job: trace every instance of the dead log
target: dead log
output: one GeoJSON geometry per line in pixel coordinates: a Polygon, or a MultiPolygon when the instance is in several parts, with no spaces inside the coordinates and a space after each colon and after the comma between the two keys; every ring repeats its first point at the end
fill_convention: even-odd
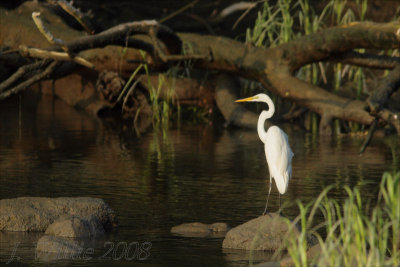
{"type": "MultiPolygon", "coordinates": [[[[391,69],[398,59],[389,60],[379,57],[372,63],[360,58],[351,57],[348,53],[357,48],[394,49],[400,47],[400,22],[382,23],[354,23],[343,26],[330,28],[316,33],[303,36],[285,44],[272,48],[256,48],[228,38],[185,33],[177,34],[166,27],[155,22],[131,22],[119,25],[93,36],[87,36],[72,30],[65,36],[64,26],[53,16],[56,25],[51,31],[60,35],[72,57],[78,55],[94,65],[97,71],[115,71],[127,76],[140,64],[146,64],[155,70],[169,67],[173,62],[191,59],[193,68],[219,71],[230,73],[259,82],[266,88],[283,98],[289,99],[298,105],[318,113],[322,119],[320,129],[322,133],[330,133],[330,123],[333,118],[370,125],[376,118],[368,112],[368,104],[364,101],[345,98],[299,79],[294,76],[295,71],[306,64],[330,60],[374,66],[391,69]],[[183,42],[188,52],[185,56],[180,54],[183,42]],[[147,57],[144,58],[139,49],[147,50],[147,57]]],[[[25,35],[18,32],[5,29],[7,34],[2,34],[0,42],[10,48],[18,48],[20,44],[55,51],[59,49],[43,42],[36,42],[35,38],[43,39],[38,33],[25,35]]],[[[0,10],[1,28],[12,27],[18,19],[24,20],[25,24],[21,23],[22,32],[35,31],[33,22],[28,23],[23,16],[40,7],[25,3],[18,10],[7,12],[0,10]]],[[[383,109],[379,118],[382,123],[388,123],[396,127],[395,112],[383,109]]],[[[4,85],[3,94],[16,91],[10,88],[8,80],[8,90],[4,85]]],[[[3,63],[7,55],[1,54],[0,59],[3,63]]],[[[47,74],[40,78],[46,78],[47,74]]]]}
{"type": "MultiPolygon", "coordinates": [[[[215,97],[216,103],[218,107],[223,115],[225,119],[225,127],[228,127],[229,125],[233,125],[245,128],[251,128],[256,129],[259,115],[247,110],[241,105],[240,105],[235,102],[238,98],[238,94],[240,90],[240,85],[239,81],[235,78],[229,75],[225,74],[219,74],[214,78],[215,84],[215,97]]],[[[267,127],[271,127],[272,123],[266,121],[267,127]]]]}

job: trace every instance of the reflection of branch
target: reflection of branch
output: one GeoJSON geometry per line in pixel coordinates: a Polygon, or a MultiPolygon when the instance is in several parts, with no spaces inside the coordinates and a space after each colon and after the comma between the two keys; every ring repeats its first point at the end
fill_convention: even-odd
{"type": "Polygon", "coordinates": [[[67,52],[68,50],[65,45],[65,42],[62,40],[54,37],[50,31],[46,28],[43,22],[40,17],[40,12],[33,12],[32,15],[32,17],[36,25],[39,30],[45,37],[50,43],[55,44],[59,46],[65,51],[67,52]]]}
{"type": "Polygon", "coordinates": [[[20,93],[22,91],[27,88],[34,83],[43,79],[50,75],[55,69],[59,63],[60,62],[54,61],[44,70],[44,71],[33,76],[27,80],[23,82],[22,82],[13,88],[5,92],[0,94],[0,100],[2,100],[14,94],[20,93]]]}
{"type": "Polygon", "coordinates": [[[69,53],[61,52],[50,51],[34,48],[29,48],[25,46],[20,46],[20,52],[22,56],[26,57],[30,57],[46,59],[51,59],[61,61],[73,61],[88,68],[94,69],[95,68],[93,64],[89,62],[85,59],[81,57],[75,56],[77,57],[70,57],[69,53]]]}

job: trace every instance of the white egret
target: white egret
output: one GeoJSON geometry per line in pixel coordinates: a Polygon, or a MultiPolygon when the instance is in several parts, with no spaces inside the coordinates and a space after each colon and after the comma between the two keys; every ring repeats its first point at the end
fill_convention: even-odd
{"type": "MultiPolygon", "coordinates": [[[[284,131],[276,126],[271,126],[266,132],[264,126],[266,120],[272,117],[275,111],[275,107],[273,101],[265,94],[259,94],[248,98],[236,100],[235,102],[263,102],[267,103],[269,107],[268,111],[263,110],[260,115],[258,121],[257,129],[259,137],[264,144],[265,152],[270,174],[270,185],[265,209],[263,214],[266,214],[267,210],[268,202],[271,190],[272,178],[274,178],[276,186],[277,186],[279,193],[282,194],[286,193],[292,174],[292,168],[291,164],[293,155],[294,155],[289,145],[288,138],[284,131]]],[[[280,195],[279,196],[280,201],[280,195]]]]}

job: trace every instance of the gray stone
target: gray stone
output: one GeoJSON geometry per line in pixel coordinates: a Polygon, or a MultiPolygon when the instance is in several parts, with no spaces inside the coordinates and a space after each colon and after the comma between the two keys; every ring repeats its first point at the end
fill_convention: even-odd
{"type": "Polygon", "coordinates": [[[45,235],[38,240],[36,248],[36,252],[38,253],[42,252],[47,253],[54,253],[60,255],[60,257],[65,255],[74,255],[80,253],[83,249],[78,243],[78,242],[72,239],[60,237],[45,235]]]}
{"type": "MultiPolygon", "coordinates": [[[[321,246],[318,244],[317,244],[308,249],[306,253],[307,257],[307,261],[309,265],[310,264],[313,262],[317,262],[321,254],[321,246]]],[[[281,267],[295,267],[296,265],[290,256],[288,256],[281,259],[280,264],[281,267]]]]}
{"type": "Polygon", "coordinates": [[[225,223],[217,222],[218,223],[214,223],[210,225],[209,224],[209,229],[213,232],[225,232],[225,233],[229,230],[229,226],[225,223]]]}
{"type": "Polygon", "coordinates": [[[65,197],[55,198],[33,197],[21,197],[13,199],[4,199],[0,200],[0,230],[13,231],[45,231],[48,226],[63,215],[74,215],[83,217],[93,215],[103,226],[106,231],[110,230],[117,225],[115,213],[102,199],[83,197],[77,197],[73,198],[65,197]]]}
{"type": "Polygon", "coordinates": [[[63,215],[49,226],[46,231],[45,234],[64,237],[77,238],[89,238],[98,237],[104,235],[104,229],[102,225],[95,216],[92,215],[84,217],[81,217],[73,215],[63,215]]]}
{"type": "Polygon", "coordinates": [[[198,222],[194,222],[192,223],[185,223],[171,228],[171,233],[182,235],[188,237],[206,237],[211,236],[218,237],[222,237],[225,235],[229,228],[227,224],[225,223],[220,223],[206,224],[198,222]]]}
{"type": "MultiPolygon", "coordinates": [[[[276,213],[269,213],[269,214],[260,216],[234,228],[232,228],[226,235],[222,247],[225,248],[252,250],[264,250],[275,251],[281,247],[287,235],[289,228],[285,218],[276,213]]],[[[293,229],[293,234],[298,234],[297,228],[293,229]]]]}

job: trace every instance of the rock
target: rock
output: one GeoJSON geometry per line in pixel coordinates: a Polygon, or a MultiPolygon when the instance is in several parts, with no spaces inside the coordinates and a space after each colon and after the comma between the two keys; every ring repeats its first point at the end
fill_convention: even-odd
{"type": "Polygon", "coordinates": [[[253,265],[256,267],[282,267],[279,262],[273,261],[269,261],[271,262],[264,262],[257,264],[253,265]]]}
{"type": "Polygon", "coordinates": [[[213,232],[225,232],[225,233],[229,230],[229,226],[225,223],[216,222],[218,223],[214,223],[209,225],[209,229],[213,232]]]}
{"type": "Polygon", "coordinates": [[[36,245],[38,240],[44,235],[40,232],[26,232],[4,231],[0,231],[0,266],[12,266],[23,265],[21,262],[17,263],[18,261],[23,260],[28,260],[34,258],[34,254],[36,245]],[[7,265],[4,263],[9,263],[7,265]]]}
{"type": "MultiPolygon", "coordinates": [[[[308,249],[306,253],[307,257],[307,262],[310,263],[316,261],[320,255],[321,252],[321,248],[319,244],[317,244],[308,249]]],[[[284,257],[280,262],[280,266],[283,267],[292,267],[296,266],[294,262],[290,256],[286,256],[288,257],[284,257]]]]}
{"type": "Polygon", "coordinates": [[[68,260],[81,260],[85,261],[93,259],[94,251],[94,247],[88,247],[84,240],[79,240],[69,238],[53,236],[45,235],[40,238],[37,243],[36,248],[35,255],[35,259],[38,259],[42,261],[68,260]]]}
{"type": "Polygon", "coordinates": [[[185,223],[171,228],[171,233],[182,235],[188,237],[209,237],[207,236],[221,237],[225,236],[226,232],[228,231],[229,227],[226,223],[220,223],[206,224],[198,222],[194,222],[192,223],[185,223]]]}
{"type": "Polygon", "coordinates": [[[63,215],[74,215],[83,217],[93,215],[102,225],[106,231],[110,230],[117,225],[115,213],[102,199],[83,197],[70,198],[66,197],[55,198],[33,197],[22,197],[13,199],[4,199],[0,200],[0,230],[13,231],[45,231],[48,226],[63,215]]]}
{"type": "Polygon", "coordinates": [[[80,253],[83,249],[76,240],[66,238],[53,236],[45,235],[38,240],[36,248],[36,252],[39,253],[54,253],[60,255],[74,255],[80,253]]]}
{"type": "Polygon", "coordinates": [[[78,238],[89,238],[98,237],[104,235],[104,229],[102,225],[96,217],[92,215],[84,217],[81,217],[73,215],[63,215],[49,226],[46,231],[45,234],[64,237],[78,238]]]}
{"type": "Polygon", "coordinates": [[[231,249],[223,248],[222,251],[224,258],[226,262],[235,263],[234,266],[258,266],[258,264],[266,264],[263,266],[268,266],[270,267],[275,266],[279,266],[279,261],[275,260],[273,251],[263,251],[259,250],[255,251],[251,251],[238,249],[231,249]]]}
{"type": "MultiPolygon", "coordinates": [[[[249,221],[230,230],[226,235],[222,245],[223,248],[228,248],[250,250],[266,250],[275,251],[281,247],[288,232],[288,225],[285,218],[276,213],[270,213],[249,221]]],[[[293,231],[294,234],[298,234],[299,232],[296,227],[293,231]]]]}

